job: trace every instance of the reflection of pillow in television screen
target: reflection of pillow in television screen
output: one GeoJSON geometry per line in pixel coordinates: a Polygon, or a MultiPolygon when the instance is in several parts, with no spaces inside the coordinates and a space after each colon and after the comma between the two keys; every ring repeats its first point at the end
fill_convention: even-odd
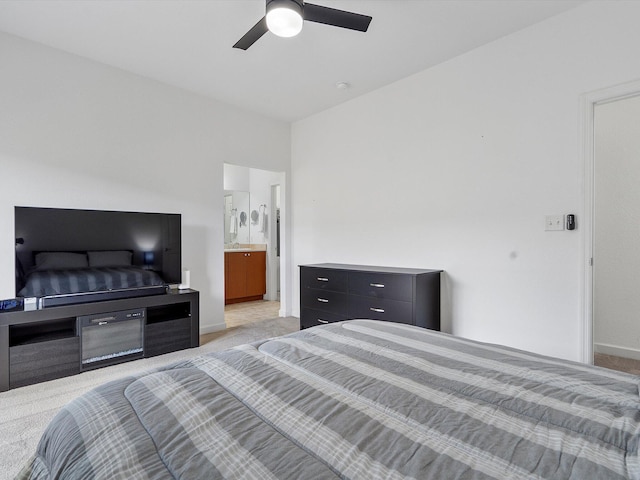
{"type": "Polygon", "coordinates": [[[132,266],[132,252],[128,251],[89,251],[87,253],[90,267],[104,267],[127,266],[132,266]]]}
{"type": "Polygon", "coordinates": [[[85,268],[89,267],[86,254],[65,252],[42,252],[35,255],[36,270],[55,270],[64,269],[85,268]]]}

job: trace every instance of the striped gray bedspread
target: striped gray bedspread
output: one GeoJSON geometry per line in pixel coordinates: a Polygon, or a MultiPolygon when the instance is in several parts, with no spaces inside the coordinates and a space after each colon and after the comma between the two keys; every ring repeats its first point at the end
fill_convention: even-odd
{"type": "Polygon", "coordinates": [[[18,295],[22,297],[41,297],[45,296],[85,292],[105,291],[138,287],[164,285],[163,279],[155,272],[137,267],[123,267],[96,267],[83,269],[49,270],[35,271],[27,277],[26,284],[18,295]]]}
{"type": "Polygon", "coordinates": [[[355,320],[315,328],[183,362],[100,386],[65,406],[46,430],[33,461],[21,472],[21,478],[99,479],[218,479],[406,479],[639,479],[640,402],[637,377],[488,344],[484,344],[397,323],[355,320]]]}

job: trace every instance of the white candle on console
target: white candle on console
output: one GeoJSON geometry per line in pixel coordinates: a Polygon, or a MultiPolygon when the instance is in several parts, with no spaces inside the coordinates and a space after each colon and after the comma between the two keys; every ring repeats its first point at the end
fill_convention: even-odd
{"type": "Polygon", "coordinates": [[[190,270],[184,270],[183,273],[182,278],[182,282],[179,286],[179,289],[189,289],[190,287],[190,270]]]}

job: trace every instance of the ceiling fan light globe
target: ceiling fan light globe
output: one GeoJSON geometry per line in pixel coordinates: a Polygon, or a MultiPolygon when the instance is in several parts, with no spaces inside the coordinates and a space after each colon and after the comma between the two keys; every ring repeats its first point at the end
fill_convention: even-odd
{"type": "Polygon", "coordinates": [[[303,23],[303,18],[298,12],[290,8],[282,7],[277,7],[269,10],[266,15],[266,19],[268,30],[280,37],[293,37],[301,32],[303,23]]]}

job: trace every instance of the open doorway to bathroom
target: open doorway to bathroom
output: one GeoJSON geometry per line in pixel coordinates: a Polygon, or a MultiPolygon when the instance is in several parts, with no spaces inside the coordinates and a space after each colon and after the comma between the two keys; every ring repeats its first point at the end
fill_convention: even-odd
{"type": "Polygon", "coordinates": [[[282,316],[281,299],[281,261],[283,257],[282,226],[284,173],[224,164],[224,244],[225,266],[225,323],[228,328],[282,316]]]}

